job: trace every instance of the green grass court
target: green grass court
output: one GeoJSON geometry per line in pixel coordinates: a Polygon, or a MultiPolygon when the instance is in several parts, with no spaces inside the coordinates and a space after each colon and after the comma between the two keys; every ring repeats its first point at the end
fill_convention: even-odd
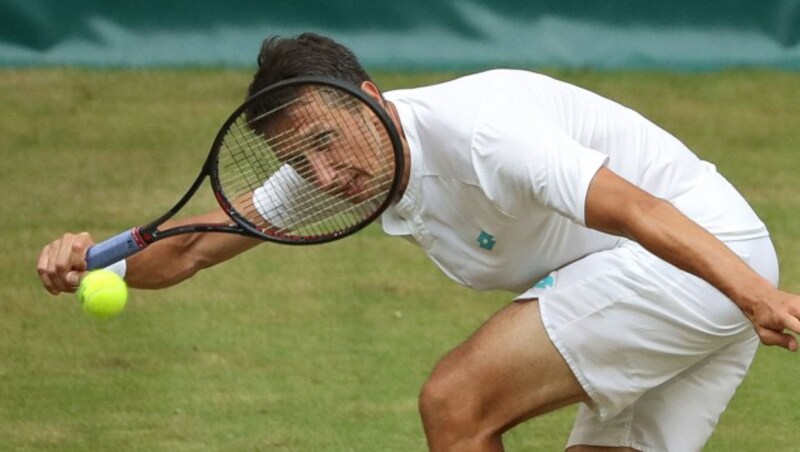
{"type": "MultiPolygon", "coordinates": [[[[412,245],[386,237],[374,226],[347,240],[315,248],[265,245],[172,289],[133,292],[126,312],[105,324],[84,317],[74,296],[51,297],[39,285],[35,269],[39,249],[65,231],[90,230],[98,240],[159,215],[179,197],[195,177],[219,125],[242,98],[250,74],[245,71],[201,70],[111,71],[49,70],[0,70],[0,187],[4,193],[0,232],[0,450],[285,451],[424,451],[424,438],[416,410],[416,394],[437,359],[511,299],[504,293],[473,293],[450,282],[412,245]]],[[[782,287],[800,290],[800,73],[749,70],[713,73],[679,74],[636,72],[556,72],[552,74],[630,105],[677,135],[702,157],[715,163],[751,202],[772,231],[782,264],[782,287]]],[[[764,347],[708,446],[709,451],[800,451],[800,355],[764,347]]],[[[573,409],[566,409],[521,426],[506,438],[508,450],[560,451],[570,429],[573,409]]],[[[417,85],[450,78],[453,74],[402,75],[378,73],[377,80],[384,89],[417,85]]],[[[203,211],[215,202],[205,189],[190,211],[203,211]]]]}

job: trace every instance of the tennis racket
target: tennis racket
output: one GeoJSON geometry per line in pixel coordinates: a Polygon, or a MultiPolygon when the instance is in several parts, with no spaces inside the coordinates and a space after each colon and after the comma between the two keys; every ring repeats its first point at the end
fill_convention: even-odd
{"type": "Polygon", "coordinates": [[[398,195],[403,171],[403,154],[401,141],[396,128],[383,108],[358,88],[335,80],[316,77],[300,77],[276,83],[250,97],[230,115],[219,130],[200,173],[183,197],[167,212],[146,225],[135,227],[88,248],[86,257],[88,270],[105,267],[135,254],[155,242],[179,234],[206,232],[232,233],[288,244],[319,244],[343,238],[360,230],[379,216],[398,195]],[[232,221],[226,224],[191,224],[160,230],[160,226],[183,208],[204,182],[208,177],[216,200],[232,221]]]}

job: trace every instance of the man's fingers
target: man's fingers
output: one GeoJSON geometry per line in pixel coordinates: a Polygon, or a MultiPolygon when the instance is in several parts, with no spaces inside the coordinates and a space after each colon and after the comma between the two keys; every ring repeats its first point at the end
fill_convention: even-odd
{"type": "Polygon", "coordinates": [[[71,261],[72,268],[79,271],[85,271],[87,266],[86,261],[86,251],[94,244],[89,234],[84,232],[76,236],[75,240],[72,244],[71,261]]]}
{"type": "Polygon", "coordinates": [[[48,292],[54,295],[58,294],[58,290],[53,283],[48,273],[48,269],[50,256],[50,251],[51,245],[48,245],[43,248],[39,256],[37,263],[37,272],[43,285],[48,292]]]}
{"type": "Polygon", "coordinates": [[[74,241],[71,246],[70,261],[69,265],[71,270],[65,273],[64,279],[67,285],[67,291],[74,292],[77,290],[82,274],[86,271],[87,265],[85,256],[88,249],[93,243],[90,237],[87,233],[81,233],[76,236],[74,241]]]}
{"type": "Polygon", "coordinates": [[[59,292],[67,290],[69,286],[65,280],[65,273],[70,270],[71,250],[72,244],[74,239],[74,235],[69,233],[64,235],[61,239],[54,242],[50,245],[50,255],[48,265],[48,274],[54,286],[59,292]]]}
{"type": "MultiPolygon", "coordinates": [[[[784,329],[792,332],[796,334],[800,334],[800,319],[795,315],[789,315],[784,321],[784,329]]],[[[791,334],[784,334],[789,337],[789,341],[787,347],[790,351],[797,351],[798,347],[798,343],[796,337],[791,334]]]]}
{"type": "Polygon", "coordinates": [[[800,335],[800,320],[794,315],[789,315],[784,319],[783,326],[784,328],[800,335]]]}
{"type": "Polygon", "coordinates": [[[56,294],[63,291],[66,287],[62,275],[65,265],[59,260],[62,253],[64,237],[62,239],[52,242],[49,246],[46,270],[46,273],[52,286],[52,287],[56,294]]]}
{"type": "Polygon", "coordinates": [[[86,251],[93,243],[91,236],[86,232],[78,234],[72,234],[68,233],[44,247],[37,262],[37,271],[44,286],[51,294],[57,294],[61,292],[74,292],[77,288],[81,276],[86,270],[86,264],[85,257],[86,251]]]}
{"type": "Polygon", "coordinates": [[[82,272],[76,271],[66,272],[65,279],[66,284],[67,282],[67,287],[64,292],[74,293],[78,288],[81,278],[82,272]]]}
{"type": "Polygon", "coordinates": [[[778,332],[776,331],[762,328],[757,332],[763,344],[772,346],[775,345],[785,348],[791,351],[796,351],[798,346],[796,338],[790,334],[778,332]]]}

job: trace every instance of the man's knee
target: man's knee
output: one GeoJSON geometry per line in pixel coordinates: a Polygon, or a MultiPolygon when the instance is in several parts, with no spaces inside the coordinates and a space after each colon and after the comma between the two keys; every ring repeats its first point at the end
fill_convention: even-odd
{"type": "Polygon", "coordinates": [[[423,387],[419,396],[419,410],[428,436],[448,436],[452,439],[470,437],[478,438],[492,433],[491,427],[487,422],[487,413],[482,405],[479,389],[470,387],[471,382],[464,369],[440,363],[423,387]]]}
{"type": "Polygon", "coordinates": [[[475,394],[465,388],[458,375],[459,370],[443,369],[437,369],[423,386],[419,396],[419,409],[424,420],[434,420],[438,423],[464,423],[475,417],[476,407],[475,394]]]}

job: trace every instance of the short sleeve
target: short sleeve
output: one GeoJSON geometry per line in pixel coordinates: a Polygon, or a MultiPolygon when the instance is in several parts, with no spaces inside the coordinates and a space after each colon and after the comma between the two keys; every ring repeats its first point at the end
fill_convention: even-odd
{"type": "Polygon", "coordinates": [[[473,136],[472,149],[473,164],[481,184],[490,196],[524,209],[525,202],[535,202],[585,227],[585,203],[589,186],[596,172],[608,162],[608,156],[596,150],[585,147],[567,135],[559,128],[546,121],[528,117],[524,119],[517,117],[499,124],[495,121],[486,121],[478,125],[473,136]]]}

